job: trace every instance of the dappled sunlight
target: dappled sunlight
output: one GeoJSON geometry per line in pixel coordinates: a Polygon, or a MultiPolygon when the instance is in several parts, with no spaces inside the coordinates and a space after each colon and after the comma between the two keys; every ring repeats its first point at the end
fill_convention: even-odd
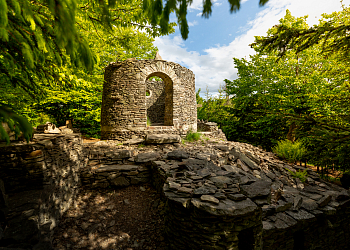
{"type": "Polygon", "coordinates": [[[160,249],[164,249],[164,239],[162,235],[162,225],[163,221],[160,215],[160,210],[164,205],[155,191],[148,183],[142,186],[133,186],[122,189],[104,191],[100,192],[95,190],[81,190],[74,205],[65,213],[55,233],[53,242],[55,249],[160,249]]]}

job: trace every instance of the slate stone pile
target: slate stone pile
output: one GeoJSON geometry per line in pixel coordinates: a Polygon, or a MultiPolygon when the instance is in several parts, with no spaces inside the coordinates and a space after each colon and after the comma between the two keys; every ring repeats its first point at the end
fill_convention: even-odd
{"type": "Polygon", "coordinates": [[[52,248],[51,243],[51,237],[53,232],[53,228],[57,225],[61,216],[69,207],[73,203],[79,183],[79,170],[84,167],[85,163],[82,145],[82,141],[80,135],[75,134],[67,135],[43,134],[34,134],[34,142],[26,143],[11,143],[10,145],[0,144],[0,248],[4,247],[20,249],[38,249],[47,250],[52,248]]]}
{"type": "Polygon", "coordinates": [[[180,143],[176,140],[155,137],[153,143],[139,146],[134,144],[120,145],[112,141],[82,144],[79,135],[59,135],[41,134],[34,137],[36,141],[29,144],[14,144],[7,146],[1,145],[0,160],[0,246],[34,249],[50,249],[52,229],[56,226],[61,215],[73,202],[80,181],[86,188],[122,187],[151,181],[166,201],[165,210],[165,233],[170,249],[347,249],[350,244],[350,200],[349,191],[331,183],[322,180],[318,174],[309,169],[281,161],[273,154],[247,144],[217,140],[203,140],[193,143],[180,143]],[[298,177],[303,170],[307,172],[306,181],[302,182],[298,177]]]}
{"type": "MultiPolygon", "coordinates": [[[[125,158],[117,157],[115,163],[108,165],[107,160],[95,170],[94,177],[113,169],[120,181],[127,186],[139,182],[131,180],[142,173],[146,174],[159,191],[163,193],[166,200],[166,234],[170,249],[345,249],[350,242],[349,191],[338,186],[324,181],[312,170],[306,169],[307,175],[305,183],[295,177],[297,172],[305,171],[304,167],[288,164],[276,158],[273,153],[269,153],[248,144],[208,140],[210,141],[187,145],[177,144],[166,144],[142,148],[130,147],[125,152],[120,149],[114,151],[116,155],[124,154],[125,158]]],[[[112,178],[106,177],[109,185],[113,184],[112,178]]],[[[108,157],[106,151],[103,157],[108,157]]],[[[115,186],[121,185],[117,181],[115,186]]],[[[108,159],[112,163],[112,158],[108,159]]]]}
{"type": "Polygon", "coordinates": [[[229,142],[225,144],[207,147],[208,153],[203,153],[194,148],[183,151],[173,151],[168,153],[166,161],[159,167],[168,177],[162,191],[168,199],[167,228],[166,232],[172,249],[186,249],[187,245],[194,249],[239,249],[240,241],[244,242],[247,237],[251,239],[249,249],[343,249],[349,244],[350,228],[349,191],[330,183],[324,181],[310,169],[306,169],[308,176],[304,184],[290,172],[303,171],[304,167],[288,164],[275,158],[273,154],[265,152],[248,144],[229,142]]]}

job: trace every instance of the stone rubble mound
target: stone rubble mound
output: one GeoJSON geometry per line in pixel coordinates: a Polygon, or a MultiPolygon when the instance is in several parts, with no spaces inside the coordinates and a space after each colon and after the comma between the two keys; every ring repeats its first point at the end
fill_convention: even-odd
{"type": "MultiPolygon", "coordinates": [[[[318,218],[327,218],[343,212],[345,207],[347,212],[332,222],[327,219],[322,220],[330,223],[333,229],[340,229],[349,224],[349,191],[321,179],[319,175],[310,169],[287,163],[276,158],[273,153],[264,151],[251,145],[237,142],[219,142],[210,140],[206,142],[188,145],[176,144],[178,145],[167,144],[155,146],[151,145],[144,148],[126,147],[117,150],[109,147],[96,149],[92,144],[87,151],[91,154],[100,154],[100,159],[91,157],[88,170],[90,174],[81,177],[84,182],[96,187],[109,185],[122,186],[144,182],[151,180],[167,200],[166,225],[165,230],[171,249],[235,249],[249,238],[245,245],[250,245],[252,249],[292,249],[297,242],[293,234],[316,223],[318,218]],[[291,173],[307,170],[307,177],[304,183],[291,173]],[[97,165],[101,162],[114,165],[97,165]],[[91,170],[94,162],[96,170],[91,170]],[[125,170],[130,167],[131,173],[125,170]],[[140,169],[140,165],[146,167],[140,169]]],[[[321,247],[326,239],[322,239],[322,231],[315,236],[321,247]]],[[[343,236],[334,236],[344,243],[343,236]]],[[[321,228],[327,231],[329,225],[321,228]]],[[[313,234],[314,227],[308,233],[313,234]]]]}

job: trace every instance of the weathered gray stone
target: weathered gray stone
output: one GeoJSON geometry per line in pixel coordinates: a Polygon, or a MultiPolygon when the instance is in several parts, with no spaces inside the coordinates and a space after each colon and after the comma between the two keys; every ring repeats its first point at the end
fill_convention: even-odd
{"type": "Polygon", "coordinates": [[[129,186],[130,184],[128,180],[124,177],[118,177],[116,178],[112,180],[111,179],[111,184],[115,186],[121,187],[125,186],[129,186]]]}
{"type": "Polygon", "coordinates": [[[106,156],[111,158],[114,159],[124,159],[132,157],[132,151],[128,150],[114,150],[110,152],[108,152],[107,151],[106,156]]]}
{"type": "Polygon", "coordinates": [[[219,188],[226,188],[228,184],[231,184],[232,183],[232,179],[228,177],[222,176],[217,176],[215,177],[211,177],[210,179],[213,183],[214,181],[215,186],[217,186],[219,188]]]}
{"type": "Polygon", "coordinates": [[[176,190],[180,193],[186,193],[191,194],[193,191],[193,189],[185,187],[181,187],[176,190]]]}
{"type": "Polygon", "coordinates": [[[247,197],[245,195],[241,194],[227,194],[227,198],[228,198],[234,201],[238,201],[245,200],[247,197]]]}
{"type": "Polygon", "coordinates": [[[264,181],[257,181],[249,185],[242,185],[241,187],[243,195],[244,193],[247,197],[252,198],[258,197],[269,196],[271,193],[271,183],[264,181]]]}
{"type": "Polygon", "coordinates": [[[303,198],[303,201],[301,207],[302,207],[309,211],[316,209],[318,206],[316,202],[316,201],[313,200],[308,198],[303,198]]]}
{"type": "Polygon", "coordinates": [[[135,162],[140,163],[144,163],[158,160],[160,157],[161,156],[157,153],[142,153],[138,154],[135,158],[135,162]]]}
{"type": "Polygon", "coordinates": [[[326,194],[326,195],[322,197],[322,198],[317,201],[317,204],[320,206],[318,207],[323,207],[325,206],[331,201],[332,197],[330,195],[326,194]]]}
{"type": "Polygon", "coordinates": [[[315,221],[316,219],[316,218],[313,214],[309,213],[302,209],[301,210],[295,211],[286,211],[286,213],[295,219],[295,220],[304,222],[307,221],[315,221]]]}
{"type": "Polygon", "coordinates": [[[246,165],[246,164],[239,159],[237,161],[237,166],[241,167],[245,172],[249,172],[250,170],[246,165]]]}
{"type": "Polygon", "coordinates": [[[173,143],[177,143],[181,142],[181,138],[179,135],[165,134],[151,134],[146,136],[145,142],[149,144],[160,144],[173,143]]]}
{"type": "Polygon", "coordinates": [[[276,204],[276,208],[275,208],[277,213],[279,212],[283,212],[287,210],[292,207],[292,203],[291,202],[287,202],[280,200],[279,199],[277,206],[276,204]]]}
{"type": "Polygon", "coordinates": [[[249,199],[247,199],[240,201],[233,201],[228,199],[220,201],[218,205],[210,204],[212,203],[203,202],[199,199],[194,198],[190,201],[195,207],[208,213],[212,215],[219,216],[241,216],[249,214],[259,209],[258,206],[249,199]]]}
{"type": "Polygon", "coordinates": [[[179,150],[176,150],[169,152],[167,155],[169,159],[173,159],[177,160],[188,159],[189,157],[189,156],[185,151],[179,150]]]}
{"type": "Polygon", "coordinates": [[[100,173],[101,172],[110,172],[127,171],[134,171],[138,169],[138,166],[136,165],[102,165],[97,169],[95,171],[100,173]]]}
{"type": "Polygon", "coordinates": [[[223,165],[222,168],[223,168],[227,171],[232,172],[237,174],[241,172],[242,170],[235,166],[229,165],[223,165]]]}
{"type": "Polygon", "coordinates": [[[262,222],[263,226],[263,230],[266,231],[272,230],[276,228],[272,223],[265,221],[262,222]]]}
{"type": "Polygon", "coordinates": [[[285,226],[281,223],[278,221],[280,220],[286,223],[287,225],[287,227],[291,227],[297,224],[297,221],[291,217],[287,215],[284,213],[277,213],[276,216],[277,219],[275,224],[277,228],[285,228],[285,226]]]}
{"type": "Polygon", "coordinates": [[[206,167],[206,168],[201,169],[197,171],[197,174],[202,177],[204,178],[205,177],[210,176],[212,172],[211,172],[209,168],[206,167]]]}
{"type": "Polygon", "coordinates": [[[209,202],[216,204],[219,204],[219,200],[213,196],[209,195],[202,195],[200,198],[202,201],[209,202]]]}
{"type": "Polygon", "coordinates": [[[215,188],[210,187],[206,186],[201,186],[203,187],[200,187],[194,190],[194,194],[197,195],[213,194],[215,193],[217,189],[215,188]]]}
{"type": "Polygon", "coordinates": [[[133,139],[127,140],[122,143],[125,145],[133,145],[143,143],[145,140],[141,138],[137,138],[133,139]]]}
{"type": "Polygon", "coordinates": [[[294,210],[298,210],[301,206],[303,201],[303,198],[300,196],[298,195],[294,197],[293,202],[293,208],[294,210]]]}

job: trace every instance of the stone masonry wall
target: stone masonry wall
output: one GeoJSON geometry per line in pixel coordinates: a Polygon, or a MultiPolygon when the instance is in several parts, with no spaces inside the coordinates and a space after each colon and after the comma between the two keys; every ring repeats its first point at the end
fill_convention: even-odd
{"type": "Polygon", "coordinates": [[[141,135],[149,133],[147,126],[146,85],[146,80],[153,76],[157,76],[163,79],[165,90],[164,125],[171,127],[180,133],[184,133],[189,130],[197,131],[197,113],[195,91],[195,80],[193,72],[175,63],[162,60],[131,60],[120,62],[110,63],[105,70],[105,77],[101,113],[101,139],[108,139],[123,140],[130,139],[136,132],[141,135]]]}
{"type": "Polygon", "coordinates": [[[150,81],[146,81],[147,90],[150,94],[150,96],[146,96],[146,102],[147,116],[151,122],[151,124],[164,125],[165,119],[165,86],[163,81],[150,81]]]}
{"type": "Polygon", "coordinates": [[[79,134],[63,135],[35,134],[34,141],[28,144],[18,143],[13,143],[9,145],[0,144],[0,234],[0,247],[14,247],[17,249],[26,249],[47,250],[52,249],[51,242],[51,238],[54,226],[56,227],[62,214],[67,210],[74,200],[79,182],[78,170],[85,165],[82,147],[82,140],[79,134]],[[3,202],[1,202],[2,195],[3,202]]]}
{"type": "Polygon", "coordinates": [[[150,181],[166,199],[165,220],[165,234],[168,241],[169,249],[215,249],[282,250],[325,249],[348,249],[350,235],[350,198],[349,191],[330,183],[323,181],[313,170],[307,169],[308,175],[307,180],[304,184],[297,178],[293,177],[287,169],[293,172],[305,169],[279,160],[272,154],[247,144],[223,141],[208,140],[203,146],[203,141],[195,145],[170,144],[156,145],[149,145],[144,148],[130,147],[124,149],[121,145],[117,149],[107,143],[103,147],[89,146],[89,166],[82,176],[83,182],[89,187],[104,188],[108,186],[120,187],[150,181]]]}
{"type": "Polygon", "coordinates": [[[276,158],[274,154],[243,143],[214,140],[203,140],[194,144],[168,143],[139,147],[135,145],[123,146],[111,141],[85,144],[82,148],[80,136],[74,134],[69,135],[35,135],[35,142],[28,144],[1,145],[0,158],[0,246],[19,249],[51,249],[50,237],[62,214],[70,205],[74,199],[80,177],[83,187],[103,189],[111,187],[122,187],[151,181],[165,199],[165,233],[169,249],[213,249],[217,250],[232,249],[260,250],[347,249],[350,243],[350,191],[323,180],[309,168],[306,182],[302,182],[290,173],[304,170],[305,168],[284,162],[276,158]]]}

